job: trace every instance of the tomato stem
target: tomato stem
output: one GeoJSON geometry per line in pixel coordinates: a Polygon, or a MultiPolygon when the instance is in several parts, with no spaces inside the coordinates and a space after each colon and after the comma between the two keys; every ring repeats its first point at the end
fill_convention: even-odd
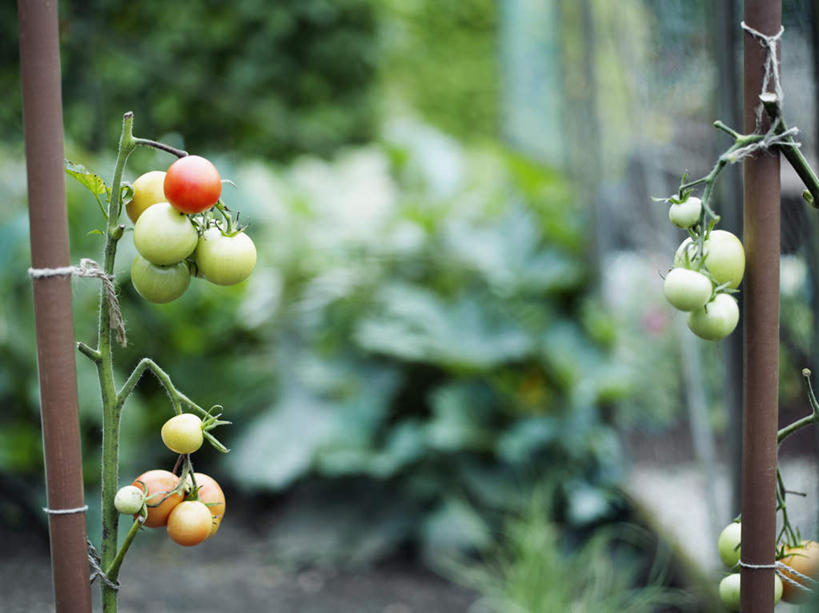
{"type": "Polygon", "coordinates": [[[125,556],[133,541],[140,529],[144,520],[141,514],[133,523],[120,548],[110,566],[105,569],[105,574],[112,583],[117,581],[119,571],[125,556]]]}
{"type": "Polygon", "coordinates": [[[160,142],[142,138],[134,138],[135,145],[155,148],[169,153],[179,158],[185,157],[189,155],[188,152],[160,142]]]}

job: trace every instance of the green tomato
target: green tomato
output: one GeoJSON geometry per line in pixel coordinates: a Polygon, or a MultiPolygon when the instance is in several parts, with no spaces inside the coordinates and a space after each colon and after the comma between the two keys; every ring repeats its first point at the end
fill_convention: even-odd
{"type": "Polygon", "coordinates": [[[135,289],[142,297],[151,302],[161,304],[172,301],[184,294],[190,283],[190,273],[187,262],[183,261],[169,266],[160,266],[153,264],[137,253],[133,261],[131,269],[131,280],[135,289]]]}
{"type": "MultiPolygon", "coordinates": [[[[719,596],[724,606],[730,610],[735,611],[740,611],[741,596],[740,587],[741,581],[741,577],[740,573],[733,573],[723,578],[719,585],[719,596]]],[[[779,576],[774,574],[774,606],[778,603],[782,597],[783,585],[779,576]]]]}
{"type": "Polygon", "coordinates": [[[739,319],[739,308],[736,300],[728,294],[720,293],[713,300],[702,307],[691,312],[688,319],[688,327],[696,335],[706,340],[721,340],[730,334],[735,328],[739,319]]]}
{"type": "Polygon", "coordinates": [[[136,486],[132,485],[121,487],[117,492],[114,501],[114,505],[119,513],[124,514],[133,515],[140,512],[143,506],[145,500],[145,496],[143,490],[136,486]]]}
{"type": "Polygon", "coordinates": [[[186,215],[178,212],[168,202],[160,202],[149,207],[139,217],[134,228],[134,244],[141,255],[153,264],[164,266],[175,264],[183,260],[193,252],[197,245],[198,235],[196,229],[186,215]]]}
{"type": "MultiPolygon", "coordinates": [[[[704,243],[705,267],[711,275],[717,285],[728,283],[730,288],[738,288],[743,276],[745,267],[745,258],[744,251],[741,241],[732,233],[722,230],[712,230],[704,243]]],[[[685,254],[688,253],[689,260],[696,265],[696,249],[691,237],[684,240],[675,252],[674,267],[686,267],[685,254]]]]}
{"type": "Polygon", "coordinates": [[[717,545],[720,558],[724,565],[730,568],[734,567],[739,563],[741,552],[740,544],[741,534],[741,523],[737,522],[733,522],[725,527],[719,536],[717,545]]]}
{"type": "Polygon", "coordinates": [[[257,258],[256,248],[252,240],[243,231],[231,236],[225,236],[218,228],[210,228],[200,237],[196,250],[196,263],[200,273],[208,280],[218,285],[231,285],[236,284],[246,279],[254,269],[257,258]]]}
{"type": "Polygon", "coordinates": [[[666,298],[671,305],[682,311],[692,311],[705,305],[711,298],[713,286],[710,280],[704,275],[698,272],[684,268],[673,268],[666,276],[663,289],[666,298]]]}
{"type": "Polygon", "coordinates": [[[689,197],[684,203],[672,203],[668,213],[670,221],[675,225],[681,228],[687,228],[691,227],[697,223],[701,215],[702,208],[702,204],[700,199],[696,197],[689,197]]]}
{"type": "Polygon", "coordinates": [[[182,413],[171,418],[161,427],[161,437],[164,443],[170,450],[180,454],[188,454],[197,451],[203,443],[204,438],[201,419],[197,416],[191,413],[182,413]]]}

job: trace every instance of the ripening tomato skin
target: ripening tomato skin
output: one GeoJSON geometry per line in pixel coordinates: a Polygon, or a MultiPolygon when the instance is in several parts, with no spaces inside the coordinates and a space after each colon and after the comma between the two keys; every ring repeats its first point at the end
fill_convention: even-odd
{"type": "MultiPolygon", "coordinates": [[[[225,497],[221,488],[216,480],[206,474],[196,472],[194,475],[196,483],[198,489],[197,494],[198,500],[206,505],[212,516],[212,526],[208,538],[214,535],[218,530],[225,513],[225,497]]],[[[191,484],[190,477],[187,483],[191,484]]]]}
{"type": "Polygon", "coordinates": [[[171,472],[159,469],[145,472],[135,479],[132,485],[139,487],[145,494],[146,498],[147,516],[144,525],[148,527],[161,527],[167,524],[168,516],[175,507],[182,502],[183,496],[181,492],[170,493],[179,485],[179,477],[171,472]]]}
{"type": "Polygon", "coordinates": [[[149,207],[157,203],[167,201],[164,192],[164,187],[165,171],[151,171],[142,175],[135,180],[132,185],[133,191],[133,197],[125,205],[126,213],[133,223],[136,223],[140,215],[149,207]]]}
{"type": "Polygon", "coordinates": [[[159,266],[151,263],[141,255],[137,253],[132,263],[131,270],[131,280],[134,287],[141,296],[150,302],[161,304],[170,302],[180,297],[188,289],[190,282],[190,269],[185,261],[167,266],[159,266]]]}
{"type": "MultiPolygon", "coordinates": [[[[803,541],[799,547],[785,547],[785,556],[780,560],[784,564],[803,575],[819,580],[819,543],[812,541],[803,541]]],[[[811,593],[789,583],[785,580],[784,587],[783,600],[793,604],[799,604],[810,598],[811,593]]],[[[782,570],[785,575],[801,584],[805,582],[783,568],[782,570]]]]}
{"type": "Polygon", "coordinates": [[[168,168],[164,181],[164,193],[167,200],[172,206],[183,213],[192,214],[203,212],[211,208],[219,199],[222,187],[220,175],[214,165],[208,160],[200,156],[190,155],[177,160],[168,168]]]}
{"type": "Polygon", "coordinates": [[[144,258],[155,265],[166,266],[180,262],[192,253],[196,247],[198,239],[198,234],[194,226],[186,215],[180,213],[164,201],[153,205],[144,211],[137,221],[134,228],[134,243],[137,250],[144,258]]]}
{"type": "Polygon", "coordinates": [[[257,259],[257,252],[252,239],[243,232],[230,236],[226,236],[217,228],[210,228],[204,232],[197,245],[195,256],[197,267],[207,280],[218,285],[234,285],[247,279],[255,267],[257,259]]]}
{"type": "Polygon", "coordinates": [[[170,450],[180,454],[189,454],[198,450],[203,443],[202,421],[199,417],[191,413],[182,413],[171,418],[165,422],[161,429],[161,437],[164,443],[170,450]]]}
{"type": "Polygon", "coordinates": [[[211,532],[212,524],[212,516],[206,505],[199,501],[187,500],[176,505],[168,517],[167,530],[169,537],[175,542],[183,546],[195,546],[207,539],[211,532]]]}

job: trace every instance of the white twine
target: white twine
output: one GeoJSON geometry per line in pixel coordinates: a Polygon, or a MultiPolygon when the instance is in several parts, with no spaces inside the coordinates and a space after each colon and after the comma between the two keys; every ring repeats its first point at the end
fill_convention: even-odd
{"type": "Polygon", "coordinates": [[[99,554],[89,539],[87,540],[88,552],[88,560],[93,572],[90,577],[89,583],[93,583],[98,576],[111,590],[118,591],[120,587],[120,581],[115,582],[110,580],[101,568],[101,559],[99,554]]]}
{"type": "MultiPolygon", "coordinates": [[[[780,79],[779,69],[779,65],[777,57],[777,44],[780,40],[785,28],[781,26],[779,32],[771,36],[766,35],[752,28],[742,21],[741,26],[748,34],[757,39],[759,43],[766,51],[766,55],[764,65],[764,74],[761,89],[761,93],[766,93],[771,82],[773,80],[774,91],[780,103],[783,101],[784,97],[780,79]]],[[[756,110],[756,129],[758,132],[761,128],[763,105],[760,103],[756,110]]]]}
{"type": "Polygon", "coordinates": [[[50,515],[59,515],[80,513],[84,512],[88,509],[88,505],[84,505],[80,507],[61,509],[53,509],[46,507],[42,507],[44,512],[50,515]]]}
{"type": "Polygon", "coordinates": [[[101,280],[103,284],[109,309],[109,324],[111,329],[115,330],[117,339],[121,346],[125,347],[127,343],[126,333],[114,282],[114,277],[106,273],[93,259],[82,258],[79,266],[69,266],[53,268],[28,268],[28,274],[33,279],[60,277],[74,277],[97,278],[101,280]]]}
{"type": "Polygon", "coordinates": [[[802,144],[790,139],[798,134],[798,127],[792,127],[780,134],[776,134],[773,126],[761,140],[742,147],[732,152],[729,157],[729,160],[732,164],[738,162],[758,151],[767,150],[774,146],[784,147],[786,146],[798,148],[802,144]]]}
{"type": "Polygon", "coordinates": [[[773,569],[780,579],[803,591],[812,592],[813,588],[808,586],[814,586],[818,583],[816,580],[797,571],[791,567],[780,561],[777,561],[772,564],[752,564],[741,560],[738,564],[742,567],[755,570],[769,569],[773,569]],[[793,577],[800,579],[803,583],[796,581],[793,577]]]}

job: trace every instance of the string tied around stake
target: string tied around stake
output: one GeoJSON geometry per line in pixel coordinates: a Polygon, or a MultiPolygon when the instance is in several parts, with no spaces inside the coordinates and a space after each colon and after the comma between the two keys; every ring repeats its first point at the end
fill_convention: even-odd
{"type": "MultiPolygon", "coordinates": [[[[784,96],[781,84],[777,54],[777,43],[779,43],[784,32],[784,27],[780,25],[780,30],[774,35],[768,36],[749,26],[743,20],[740,27],[757,40],[762,47],[766,50],[766,54],[764,62],[764,71],[761,89],[761,93],[767,92],[772,80],[773,82],[774,92],[781,104],[784,96]]],[[[761,103],[756,109],[756,131],[760,130],[762,119],[763,107],[761,103]]]]}
{"type": "Polygon", "coordinates": [[[113,276],[106,273],[93,259],[83,258],[78,266],[69,266],[53,268],[28,268],[28,275],[35,280],[44,278],[61,277],[72,277],[95,278],[100,279],[103,285],[109,309],[109,324],[111,329],[115,331],[117,340],[122,347],[127,346],[127,340],[124,322],[120,308],[113,276]]]}
{"type": "Polygon", "coordinates": [[[781,561],[777,561],[771,564],[753,564],[740,560],[739,565],[744,568],[755,570],[773,569],[781,580],[798,589],[805,592],[812,593],[819,583],[814,579],[797,571],[781,561]],[[798,579],[803,583],[795,580],[798,579]]]}
{"type": "Polygon", "coordinates": [[[120,589],[120,581],[111,581],[104,572],[101,566],[101,559],[99,553],[93,545],[90,540],[87,540],[88,552],[88,558],[89,564],[93,572],[90,577],[89,583],[93,583],[98,576],[106,586],[115,591],[120,589]]]}

